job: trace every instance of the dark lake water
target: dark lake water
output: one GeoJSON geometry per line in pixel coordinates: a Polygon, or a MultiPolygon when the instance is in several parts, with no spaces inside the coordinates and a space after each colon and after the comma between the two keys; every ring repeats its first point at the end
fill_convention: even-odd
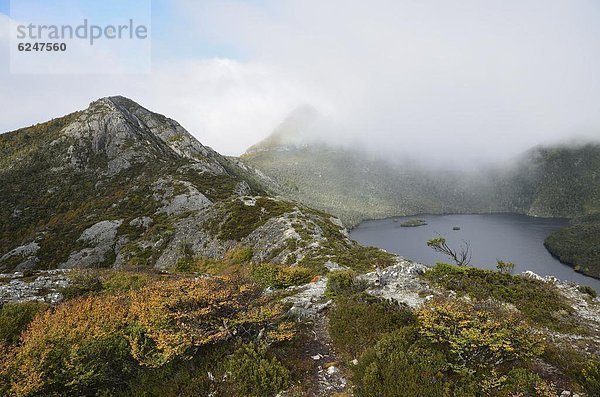
{"type": "Polygon", "coordinates": [[[543,244],[545,237],[551,232],[567,224],[568,220],[553,218],[538,218],[515,214],[486,214],[484,215],[421,215],[413,217],[401,217],[363,222],[350,232],[351,238],[363,244],[379,247],[407,258],[422,263],[433,264],[437,262],[450,262],[447,258],[427,247],[426,243],[429,239],[439,236],[445,237],[452,248],[458,248],[464,240],[470,244],[472,255],[471,266],[489,269],[495,269],[497,259],[516,263],[515,273],[530,270],[540,275],[551,275],[563,280],[573,281],[579,284],[591,286],[600,292],[600,280],[577,273],[570,267],[561,263],[549,254],[543,244]],[[415,218],[424,219],[428,224],[424,226],[414,227],[400,227],[403,221],[415,218]],[[456,231],[452,228],[456,226],[461,228],[456,231]]]}

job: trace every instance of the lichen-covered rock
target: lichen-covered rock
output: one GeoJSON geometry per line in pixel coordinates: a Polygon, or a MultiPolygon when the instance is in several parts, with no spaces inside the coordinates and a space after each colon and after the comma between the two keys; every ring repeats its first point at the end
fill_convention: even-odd
{"type": "Polygon", "coordinates": [[[359,278],[369,283],[368,293],[386,299],[390,299],[407,304],[411,307],[417,307],[425,301],[425,297],[430,290],[429,286],[419,277],[429,266],[414,262],[398,257],[395,265],[359,276],[359,278]]]}
{"type": "Polygon", "coordinates": [[[22,271],[34,268],[39,263],[39,259],[36,255],[40,247],[37,242],[30,242],[30,243],[17,247],[0,257],[0,265],[4,263],[11,262],[15,263],[14,270],[18,271],[22,271]]]}

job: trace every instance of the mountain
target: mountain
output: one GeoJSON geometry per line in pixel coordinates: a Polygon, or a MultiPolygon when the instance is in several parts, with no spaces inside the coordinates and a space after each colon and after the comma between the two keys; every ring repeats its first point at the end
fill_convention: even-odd
{"type": "Polygon", "coordinates": [[[88,108],[51,121],[0,135],[0,271],[64,268],[99,267],[144,267],[169,268],[188,257],[222,258],[242,246],[253,261],[300,262],[321,266],[332,256],[361,248],[347,238],[345,229],[337,219],[294,202],[278,199],[268,193],[274,182],[235,159],[226,158],[198,141],[174,120],[148,110],[126,98],[117,96],[94,101],[88,108]]]}

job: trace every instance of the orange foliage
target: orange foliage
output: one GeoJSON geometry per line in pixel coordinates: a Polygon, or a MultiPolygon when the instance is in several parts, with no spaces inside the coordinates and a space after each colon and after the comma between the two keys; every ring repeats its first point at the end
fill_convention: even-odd
{"type": "Polygon", "coordinates": [[[160,367],[179,357],[184,358],[190,357],[198,347],[234,338],[253,340],[260,338],[271,340],[286,340],[293,336],[292,324],[281,320],[284,309],[281,304],[262,295],[260,287],[228,277],[211,277],[213,278],[165,280],[150,284],[142,289],[116,295],[104,294],[73,299],[36,316],[21,338],[21,343],[0,358],[0,395],[8,386],[12,395],[22,396],[45,394],[81,395],[100,387],[110,391],[122,386],[130,372],[145,367],[160,367]]]}

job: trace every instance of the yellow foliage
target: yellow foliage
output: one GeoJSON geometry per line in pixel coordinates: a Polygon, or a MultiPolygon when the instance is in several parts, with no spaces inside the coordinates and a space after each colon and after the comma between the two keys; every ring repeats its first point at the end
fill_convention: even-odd
{"type": "Polygon", "coordinates": [[[541,340],[522,319],[518,312],[504,308],[494,303],[474,303],[464,300],[434,300],[419,310],[417,314],[419,322],[419,333],[433,343],[446,347],[453,358],[456,370],[485,368],[493,370],[499,366],[517,361],[527,360],[540,355],[543,351],[541,340]]]}
{"type": "Polygon", "coordinates": [[[14,359],[11,363],[15,368],[12,386],[13,392],[17,395],[31,395],[42,389],[45,383],[57,373],[62,371],[67,372],[67,368],[76,366],[80,356],[78,352],[80,348],[91,341],[111,337],[122,331],[127,324],[127,301],[124,297],[112,296],[87,297],[66,302],[53,310],[48,310],[36,316],[22,336],[21,345],[13,351],[14,359]]]}
{"type": "Polygon", "coordinates": [[[280,303],[262,295],[260,287],[230,277],[192,278],[172,279],[154,282],[140,289],[118,294],[101,294],[73,299],[36,316],[22,336],[21,343],[10,351],[6,348],[0,362],[0,395],[8,386],[12,395],[25,396],[40,394],[85,395],[100,386],[109,391],[122,386],[130,372],[146,367],[160,367],[179,357],[188,359],[194,352],[195,348],[235,338],[254,340],[260,337],[268,341],[290,339],[293,335],[292,324],[281,320],[284,309],[280,303]]]}

